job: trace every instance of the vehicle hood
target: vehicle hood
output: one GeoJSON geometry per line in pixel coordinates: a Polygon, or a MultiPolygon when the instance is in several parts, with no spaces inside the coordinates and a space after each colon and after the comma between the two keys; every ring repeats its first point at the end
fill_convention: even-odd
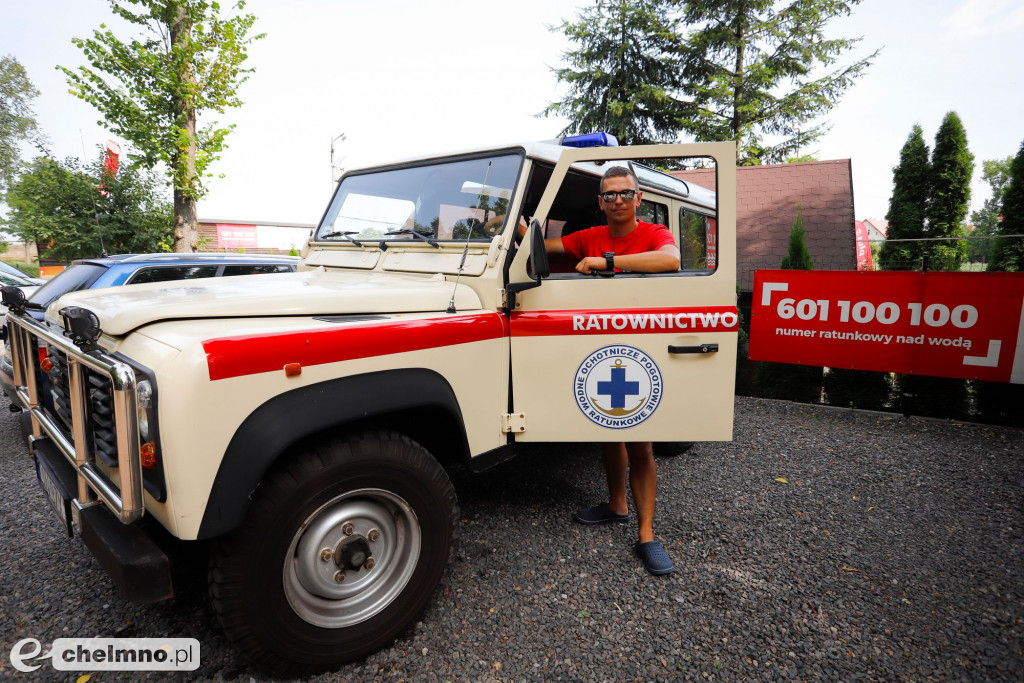
{"type": "Polygon", "coordinates": [[[298,273],[226,277],[115,287],[69,293],[51,304],[47,310],[47,318],[61,326],[60,310],[68,306],[80,306],[97,314],[104,334],[120,336],[149,323],[172,319],[201,319],[235,317],[300,316],[445,311],[454,291],[457,310],[473,310],[482,307],[479,298],[471,288],[447,281],[440,274],[427,278],[396,274],[329,272],[316,270],[298,273]]]}

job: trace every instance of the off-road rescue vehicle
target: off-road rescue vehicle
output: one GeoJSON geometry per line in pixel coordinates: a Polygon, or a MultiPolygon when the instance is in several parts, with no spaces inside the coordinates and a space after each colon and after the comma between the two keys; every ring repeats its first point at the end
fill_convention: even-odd
{"type": "Polygon", "coordinates": [[[68,535],[76,532],[128,597],[135,601],[156,601],[174,595],[169,560],[160,539],[209,540],[211,599],[227,635],[255,662],[278,673],[321,670],[372,652],[394,638],[426,606],[449,560],[457,517],[456,496],[442,465],[459,460],[480,471],[534,442],[703,441],[731,439],[738,320],[735,287],[735,147],[730,143],[631,147],[599,146],[599,135],[424,158],[345,173],[319,226],[304,247],[300,272],[130,286],[70,294],[51,304],[42,323],[26,313],[13,289],[7,301],[16,390],[27,409],[23,421],[39,480],[68,535]],[[682,252],[681,270],[662,274],[607,272],[589,277],[548,259],[542,239],[606,222],[598,210],[599,178],[610,164],[633,166],[644,192],[640,218],[669,226],[682,252]],[[701,188],[655,170],[682,158],[716,167],[716,189],[701,188]],[[44,373],[53,395],[52,406],[39,400],[44,373]],[[521,216],[531,220],[521,244],[515,228],[521,216]]]}

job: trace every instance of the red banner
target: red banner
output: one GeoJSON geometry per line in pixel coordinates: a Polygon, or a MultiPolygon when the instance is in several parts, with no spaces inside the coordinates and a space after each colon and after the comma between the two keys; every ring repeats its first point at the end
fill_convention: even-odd
{"type": "Polygon", "coordinates": [[[217,236],[217,247],[229,249],[246,248],[258,248],[257,229],[257,225],[221,224],[216,224],[217,236]]]}
{"type": "Polygon", "coordinates": [[[755,360],[1024,384],[1024,273],[952,273],[760,270],[755,273],[749,356],[755,360]]]}
{"type": "Polygon", "coordinates": [[[855,233],[857,252],[857,270],[873,270],[873,257],[869,240],[869,232],[866,225],[861,221],[855,221],[855,233]]]}
{"type": "Polygon", "coordinates": [[[108,140],[106,144],[104,160],[102,166],[102,179],[98,189],[100,196],[106,196],[109,194],[105,186],[105,179],[108,177],[112,178],[116,176],[119,166],[120,147],[115,141],[108,140]]]}

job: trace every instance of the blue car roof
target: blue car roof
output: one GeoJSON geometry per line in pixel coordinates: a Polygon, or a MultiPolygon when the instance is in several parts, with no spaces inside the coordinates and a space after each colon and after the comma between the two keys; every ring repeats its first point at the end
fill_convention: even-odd
{"type": "Polygon", "coordinates": [[[184,265],[214,263],[218,264],[227,263],[294,263],[298,262],[298,257],[279,255],[256,254],[194,253],[154,253],[150,254],[126,254],[103,257],[78,259],[74,260],[71,264],[86,263],[108,266],[125,263],[144,265],[160,264],[177,265],[184,265]]]}

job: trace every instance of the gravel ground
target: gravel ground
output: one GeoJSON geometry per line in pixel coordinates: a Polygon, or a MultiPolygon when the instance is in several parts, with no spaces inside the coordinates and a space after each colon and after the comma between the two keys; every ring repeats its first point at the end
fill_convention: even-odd
{"type": "MultiPolygon", "coordinates": [[[[751,399],[737,399],[735,442],[698,444],[686,455],[661,459],[656,531],[677,564],[670,577],[650,577],[630,552],[636,526],[582,527],[570,522],[572,512],[605,497],[596,447],[554,448],[531,454],[478,476],[453,471],[462,516],[460,549],[441,590],[419,621],[388,648],[314,680],[442,681],[759,679],[848,680],[1022,680],[1024,673],[1024,431],[751,399]]],[[[79,540],[61,539],[18,438],[15,420],[4,409],[0,421],[0,573],[1,677],[33,678],[12,670],[7,658],[14,641],[33,636],[47,645],[58,636],[195,637],[202,643],[202,664],[191,680],[265,680],[231,649],[205,600],[204,579],[198,571],[188,593],[168,603],[141,607],[124,602],[79,540]]],[[[130,679],[106,672],[93,675],[92,682],[130,679]]],[[[43,679],[58,673],[45,666],[43,679]]]]}

